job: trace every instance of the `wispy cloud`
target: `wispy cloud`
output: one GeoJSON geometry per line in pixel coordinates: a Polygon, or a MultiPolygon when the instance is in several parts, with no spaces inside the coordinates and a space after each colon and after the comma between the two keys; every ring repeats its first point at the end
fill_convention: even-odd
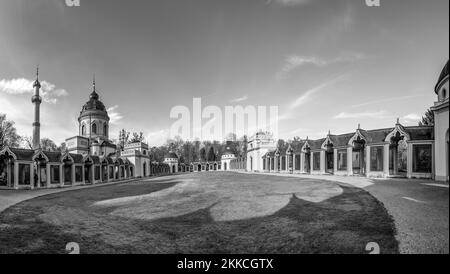
{"type": "Polygon", "coordinates": [[[374,112],[366,112],[352,113],[342,112],[332,118],[336,119],[347,119],[364,118],[383,119],[388,117],[388,113],[384,110],[380,110],[382,111],[374,112]]]}
{"type": "Polygon", "coordinates": [[[408,122],[412,122],[419,121],[423,118],[420,115],[413,113],[406,115],[402,118],[408,122]]]}
{"type": "Polygon", "coordinates": [[[149,132],[146,139],[151,146],[159,146],[164,145],[169,138],[170,133],[169,130],[168,130],[160,129],[162,130],[158,130],[151,132],[149,132]]]}
{"type": "Polygon", "coordinates": [[[246,95],[241,97],[240,97],[230,100],[231,103],[239,103],[245,101],[247,101],[249,99],[248,95],[246,95]]]}
{"type": "MultiPolygon", "coordinates": [[[[34,90],[33,85],[34,81],[29,79],[21,78],[7,80],[6,79],[0,80],[0,92],[4,92],[8,94],[18,95],[23,94],[33,94],[34,90]]],[[[41,95],[44,101],[51,104],[57,104],[59,96],[60,97],[68,96],[68,92],[64,89],[58,88],[53,84],[46,81],[41,81],[41,95]]]]}
{"type": "Polygon", "coordinates": [[[341,81],[347,77],[346,73],[345,75],[341,75],[337,77],[323,83],[308,90],[300,96],[290,105],[289,109],[294,109],[306,103],[310,100],[312,96],[320,91],[333,85],[340,81],[341,81]]]}
{"type": "Polygon", "coordinates": [[[110,124],[117,124],[119,121],[123,119],[123,117],[118,111],[119,106],[117,105],[116,105],[107,109],[108,114],[110,118],[110,124]]]}
{"type": "Polygon", "coordinates": [[[313,56],[303,56],[291,55],[286,58],[283,67],[277,75],[277,79],[281,80],[289,78],[290,74],[294,71],[306,65],[312,65],[316,66],[321,67],[336,63],[352,63],[357,61],[362,60],[367,58],[367,56],[361,53],[350,53],[346,52],[348,53],[344,53],[333,59],[329,60],[313,56]]]}
{"type": "Polygon", "coordinates": [[[359,104],[354,105],[350,106],[353,108],[362,107],[366,106],[380,103],[384,103],[393,101],[397,101],[411,99],[416,98],[429,96],[425,94],[416,94],[418,95],[414,95],[395,97],[389,98],[371,101],[359,104]]]}

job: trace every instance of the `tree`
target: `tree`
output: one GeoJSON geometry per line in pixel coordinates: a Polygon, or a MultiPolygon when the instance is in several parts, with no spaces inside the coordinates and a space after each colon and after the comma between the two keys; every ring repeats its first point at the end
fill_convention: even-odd
{"type": "Polygon", "coordinates": [[[144,142],[145,139],[144,136],[143,132],[138,133],[134,132],[132,135],[131,140],[130,138],[129,143],[137,143],[144,142]]]}
{"type": "Polygon", "coordinates": [[[422,121],[419,122],[419,126],[434,126],[435,123],[434,118],[434,114],[432,110],[430,109],[429,108],[422,118],[422,121]]]}
{"type": "Polygon", "coordinates": [[[55,142],[48,138],[42,138],[40,142],[41,148],[44,151],[56,152],[59,151],[58,147],[55,143],[55,142]]]}
{"type": "Polygon", "coordinates": [[[15,147],[19,147],[21,139],[19,135],[18,135],[15,127],[14,126],[14,122],[12,121],[7,120],[6,115],[0,113],[0,151],[5,146],[15,147]]]}
{"type": "Polygon", "coordinates": [[[124,129],[122,129],[119,133],[119,141],[117,145],[119,150],[123,150],[125,146],[128,142],[129,141],[130,133],[128,132],[124,129]]]}
{"type": "Polygon", "coordinates": [[[216,155],[213,147],[210,147],[208,154],[207,159],[208,162],[212,162],[216,161],[216,155]]]}

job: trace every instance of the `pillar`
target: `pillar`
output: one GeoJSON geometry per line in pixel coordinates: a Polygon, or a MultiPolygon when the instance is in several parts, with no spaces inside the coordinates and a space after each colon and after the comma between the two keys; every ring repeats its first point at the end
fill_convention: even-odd
{"type": "Polygon", "coordinates": [[[85,167],[83,164],[82,169],[82,184],[85,185],[86,184],[85,177],[85,167]]]}
{"type": "Polygon", "coordinates": [[[61,163],[59,166],[60,175],[59,173],[60,177],[59,175],[60,184],[60,187],[63,187],[64,185],[64,173],[63,166],[61,163]]]}
{"type": "Polygon", "coordinates": [[[323,150],[321,150],[320,153],[320,172],[323,174],[327,173],[326,172],[326,152],[323,150]]]}
{"type": "Polygon", "coordinates": [[[314,161],[313,163],[314,158],[314,154],[312,151],[310,154],[310,174],[312,174],[314,170],[314,161]]]}
{"type": "Polygon", "coordinates": [[[305,153],[303,152],[301,152],[300,157],[300,173],[305,173],[305,153]]]}
{"type": "Polygon", "coordinates": [[[14,189],[18,189],[19,187],[19,163],[16,161],[14,161],[14,189]]]}
{"type": "Polygon", "coordinates": [[[73,163],[71,166],[71,185],[73,186],[76,182],[75,170],[75,166],[73,163]]]}
{"type": "Polygon", "coordinates": [[[412,178],[413,162],[413,145],[411,143],[407,143],[407,178],[412,178]]]}
{"type": "Polygon", "coordinates": [[[336,149],[334,149],[333,158],[334,158],[333,161],[334,161],[333,166],[333,170],[334,174],[336,174],[338,169],[338,150],[336,149]]]}
{"type": "Polygon", "coordinates": [[[34,177],[34,164],[33,163],[29,164],[30,166],[30,188],[33,189],[34,189],[35,178],[34,177]]]}
{"type": "Polygon", "coordinates": [[[353,147],[351,146],[350,145],[347,149],[347,170],[348,176],[352,176],[353,174],[353,147]]]}
{"type": "Polygon", "coordinates": [[[370,152],[371,148],[370,146],[366,146],[365,160],[366,166],[366,176],[369,177],[369,174],[371,170],[370,169],[370,161],[371,157],[370,152]]]}
{"type": "Polygon", "coordinates": [[[388,177],[389,175],[389,163],[390,159],[389,154],[389,144],[385,144],[384,146],[383,155],[383,169],[384,177],[388,177]]]}
{"type": "Polygon", "coordinates": [[[46,184],[47,188],[51,188],[51,170],[50,166],[51,167],[49,163],[47,163],[46,166],[46,184]]]}

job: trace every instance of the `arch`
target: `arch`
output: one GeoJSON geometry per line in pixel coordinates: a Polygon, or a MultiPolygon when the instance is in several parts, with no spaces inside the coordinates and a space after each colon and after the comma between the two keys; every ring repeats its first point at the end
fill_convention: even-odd
{"type": "Polygon", "coordinates": [[[83,123],[81,127],[81,135],[84,136],[86,135],[86,127],[84,123],[83,123]]]}
{"type": "Polygon", "coordinates": [[[399,124],[397,124],[393,131],[388,134],[385,139],[385,142],[392,143],[393,138],[402,138],[406,140],[404,141],[408,141],[410,140],[410,136],[403,127],[399,124]]]}
{"type": "Polygon", "coordinates": [[[348,143],[349,146],[354,146],[355,141],[356,142],[360,142],[365,141],[363,142],[367,143],[367,139],[363,136],[359,130],[357,130],[354,136],[351,138],[350,139],[348,143]]]}
{"type": "Polygon", "coordinates": [[[92,134],[97,134],[97,125],[95,121],[92,125],[92,134]]]}
{"type": "Polygon", "coordinates": [[[0,151],[0,156],[5,155],[5,156],[9,156],[13,157],[14,160],[17,160],[17,156],[12,152],[8,146],[4,147],[4,149],[0,151]]]}

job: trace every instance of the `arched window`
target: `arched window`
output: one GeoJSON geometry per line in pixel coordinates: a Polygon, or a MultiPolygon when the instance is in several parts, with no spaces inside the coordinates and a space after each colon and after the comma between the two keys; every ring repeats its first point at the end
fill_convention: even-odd
{"type": "Polygon", "coordinates": [[[442,92],[442,100],[445,100],[447,96],[447,90],[444,88],[442,92]]]}
{"type": "Polygon", "coordinates": [[[103,127],[103,135],[107,136],[108,135],[107,132],[107,124],[105,123],[103,127]]]}
{"type": "Polygon", "coordinates": [[[86,135],[86,128],[84,124],[82,125],[81,134],[82,136],[86,135]]]}
{"type": "Polygon", "coordinates": [[[97,125],[95,122],[92,126],[92,132],[93,134],[97,134],[97,125]]]}

